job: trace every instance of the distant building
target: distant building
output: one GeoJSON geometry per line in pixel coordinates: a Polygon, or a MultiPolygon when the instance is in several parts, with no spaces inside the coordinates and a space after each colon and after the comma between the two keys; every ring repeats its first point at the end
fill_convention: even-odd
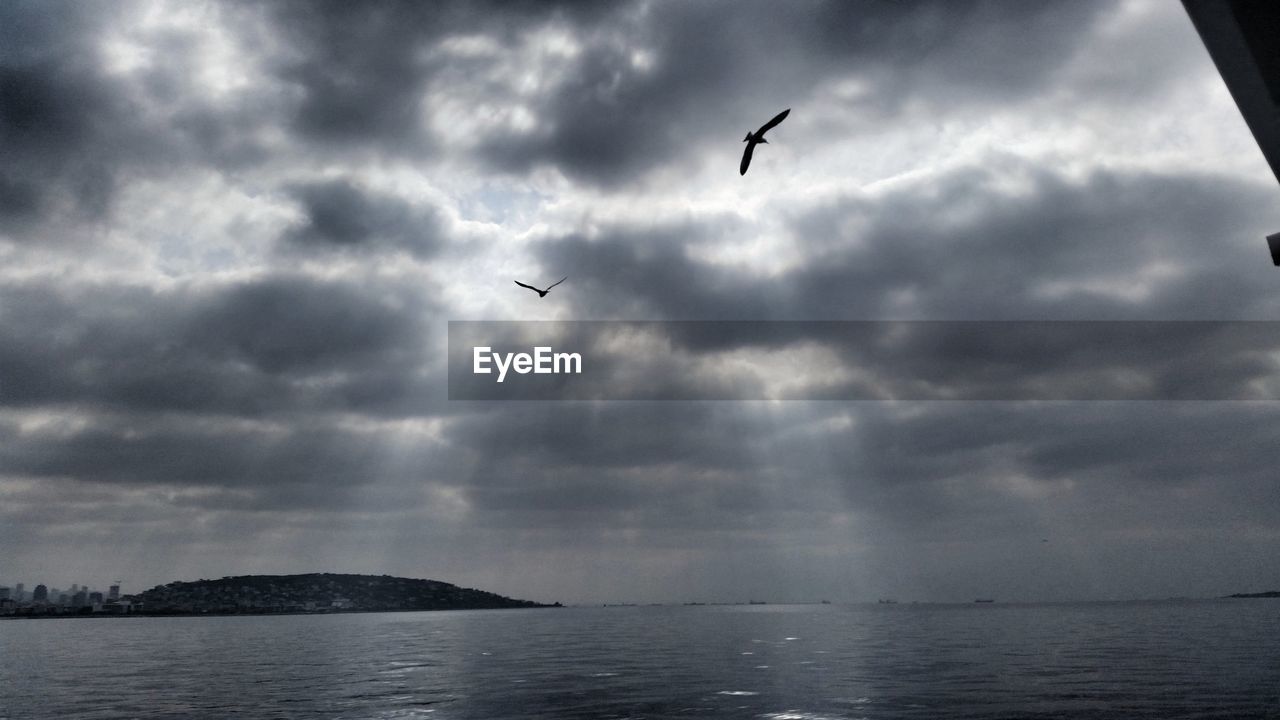
{"type": "Polygon", "coordinates": [[[83,590],[75,592],[71,599],[71,605],[75,608],[79,608],[88,605],[88,594],[83,590]]]}
{"type": "Polygon", "coordinates": [[[8,587],[0,587],[0,600],[5,600],[10,599],[11,595],[11,589],[8,587]]]}
{"type": "Polygon", "coordinates": [[[38,603],[47,603],[48,599],[48,588],[43,584],[38,584],[33,591],[33,602],[38,603]]]}
{"type": "Polygon", "coordinates": [[[90,604],[101,604],[104,599],[103,593],[96,591],[89,593],[88,599],[90,604]]]}
{"type": "Polygon", "coordinates": [[[108,598],[113,601],[118,600],[120,596],[120,585],[118,580],[117,582],[109,587],[108,598]]]}
{"type": "Polygon", "coordinates": [[[25,599],[25,587],[24,583],[17,583],[15,589],[15,600],[22,603],[25,599]]]}

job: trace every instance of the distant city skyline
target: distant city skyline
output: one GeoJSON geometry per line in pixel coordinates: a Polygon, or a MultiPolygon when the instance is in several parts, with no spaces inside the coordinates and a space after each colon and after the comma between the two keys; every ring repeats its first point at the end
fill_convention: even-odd
{"type": "MultiPolygon", "coordinates": [[[[105,593],[104,597],[118,598],[121,593],[121,581],[111,581],[104,591],[101,587],[78,583],[72,583],[68,592],[101,592],[105,593]]],[[[28,582],[14,582],[0,579],[0,594],[9,591],[14,599],[21,600],[28,586],[28,582]]],[[[33,597],[40,588],[44,588],[47,593],[63,592],[60,588],[45,582],[39,582],[32,586],[29,596],[33,597]]]]}

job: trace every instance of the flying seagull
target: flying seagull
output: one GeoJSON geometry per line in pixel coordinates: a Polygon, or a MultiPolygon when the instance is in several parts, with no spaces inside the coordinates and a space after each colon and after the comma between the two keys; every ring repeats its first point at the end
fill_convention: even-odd
{"type": "Polygon", "coordinates": [[[552,288],[566,280],[567,276],[543,290],[517,281],[514,281],[517,285],[534,291],[538,293],[539,297],[545,297],[552,288]]]}
{"type": "Polygon", "coordinates": [[[755,146],[762,143],[767,144],[768,142],[764,137],[765,133],[780,123],[788,116],[790,109],[788,108],[776,116],[767,123],[758,129],[754,134],[749,131],[744,140],[748,143],[742,158],[740,166],[740,174],[745,175],[752,158],[753,151],[755,146]]]}

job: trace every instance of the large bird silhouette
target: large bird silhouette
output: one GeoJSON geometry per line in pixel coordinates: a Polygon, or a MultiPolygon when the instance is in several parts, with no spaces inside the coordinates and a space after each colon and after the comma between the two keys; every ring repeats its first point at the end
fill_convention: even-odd
{"type": "Polygon", "coordinates": [[[552,288],[566,280],[568,276],[566,276],[544,290],[522,283],[518,281],[514,281],[517,285],[534,291],[538,293],[539,297],[545,297],[552,288]]]}
{"type": "Polygon", "coordinates": [[[748,132],[744,141],[748,143],[743,155],[740,166],[740,174],[744,175],[748,168],[752,158],[754,147],[758,144],[767,144],[768,142],[764,137],[765,133],[780,123],[788,116],[790,109],[788,108],[776,116],[767,123],[761,127],[754,133],[748,132]]]}

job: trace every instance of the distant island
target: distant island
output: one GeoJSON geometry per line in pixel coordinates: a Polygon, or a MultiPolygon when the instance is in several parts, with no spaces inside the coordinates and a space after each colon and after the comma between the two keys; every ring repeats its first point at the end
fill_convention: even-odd
{"type": "Polygon", "coordinates": [[[1240,593],[1226,596],[1230,598],[1280,598],[1280,591],[1266,591],[1268,592],[1252,593],[1240,593]]]}
{"type": "Polygon", "coordinates": [[[190,582],[176,582],[156,587],[134,596],[147,614],[200,613],[235,613],[489,609],[552,607],[531,601],[514,599],[484,591],[466,588],[439,581],[388,576],[319,573],[317,574],[236,576],[190,582]]]}
{"type": "Polygon", "coordinates": [[[23,617],[123,615],[272,614],[530,608],[561,607],[559,602],[550,605],[505,597],[497,594],[432,580],[399,577],[349,574],[313,573],[289,575],[244,575],[165,584],[114,601],[79,607],[31,603],[10,610],[4,615],[23,617]]]}

